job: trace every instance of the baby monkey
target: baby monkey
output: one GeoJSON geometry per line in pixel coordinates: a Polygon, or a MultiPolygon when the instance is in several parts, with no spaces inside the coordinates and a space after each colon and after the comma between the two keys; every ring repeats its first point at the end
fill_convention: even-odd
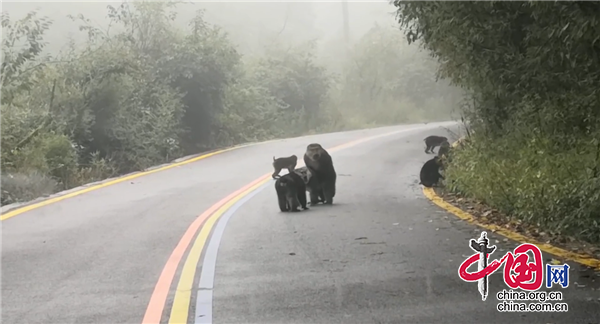
{"type": "Polygon", "coordinates": [[[293,156],[277,158],[273,157],[273,163],[274,173],[273,173],[271,178],[276,179],[280,177],[279,174],[281,170],[285,168],[288,169],[289,173],[295,172],[294,171],[294,170],[297,164],[297,156],[295,155],[291,155],[293,156]]]}
{"type": "Polygon", "coordinates": [[[448,140],[445,136],[441,136],[432,135],[425,138],[424,141],[426,145],[425,153],[434,153],[434,148],[441,145],[443,142],[447,142],[448,140]]]}

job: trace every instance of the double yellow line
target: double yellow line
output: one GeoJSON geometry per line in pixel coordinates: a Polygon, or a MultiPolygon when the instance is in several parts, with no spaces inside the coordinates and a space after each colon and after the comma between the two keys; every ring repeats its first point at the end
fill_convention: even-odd
{"type": "MultiPolygon", "coordinates": [[[[201,256],[210,234],[213,228],[222,215],[244,197],[272,179],[266,174],[264,178],[232,198],[209,217],[196,238],[188,255],[183,267],[176,290],[168,322],[170,324],[183,324],[188,322],[194,279],[196,275],[197,269],[201,256]]],[[[395,131],[353,141],[337,146],[327,151],[333,152],[345,149],[365,142],[403,132],[409,130],[395,131]]],[[[298,163],[297,168],[302,167],[304,163],[298,163]]],[[[149,322],[144,321],[144,324],[149,322]]]]}
{"type": "MultiPolygon", "coordinates": [[[[168,321],[169,324],[181,324],[188,323],[191,304],[191,299],[194,282],[201,257],[209,238],[210,234],[220,218],[231,208],[243,198],[271,180],[269,172],[248,185],[225,198],[207,211],[196,220],[184,235],[184,237],[168,261],[152,296],[142,323],[147,324],[160,322],[162,313],[166,303],[168,289],[184,252],[191,242],[192,245],[183,266],[176,289],[175,294],[168,321]],[[192,235],[201,227],[200,231],[192,243],[192,235]]],[[[339,151],[372,140],[418,129],[417,127],[382,134],[356,140],[337,146],[327,151],[331,152],[339,151]]],[[[297,168],[302,167],[304,163],[298,163],[297,168]]]]}
{"type": "Polygon", "coordinates": [[[214,226],[224,213],[244,197],[271,180],[268,177],[249,188],[230,200],[220,208],[207,219],[191,248],[183,267],[179,282],[176,291],[168,324],[178,324],[187,323],[189,315],[189,311],[193,284],[196,273],[197,266],[200,260],[201,255],[208,240],[210,234],[214,226]]]}

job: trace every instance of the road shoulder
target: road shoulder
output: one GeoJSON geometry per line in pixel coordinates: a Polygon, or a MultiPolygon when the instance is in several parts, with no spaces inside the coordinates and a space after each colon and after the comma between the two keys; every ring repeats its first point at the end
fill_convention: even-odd
{"type": "Polygon", "coordinates": [[[541,231],[534,226],[514,220],[492,208],[472,199],[458,196],[452,193],[446,192],[441,188],[423,188],[424,195],[435,204],[462,220],[520,243],[531,243],[536,245],[543,251],[552,255],[558,263],[573,261],[596,272],[600,272],[600,247],[568,237],[552,235],[541,231]]]}

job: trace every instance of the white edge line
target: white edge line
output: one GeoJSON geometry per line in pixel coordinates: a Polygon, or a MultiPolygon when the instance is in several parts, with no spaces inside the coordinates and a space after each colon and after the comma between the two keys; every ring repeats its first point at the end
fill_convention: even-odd
{"type": "Polygon", "coordinates": [[[202,262],[202,268],[199,281],[194,318],[194,323],[199,324],[212,324],[212,310],[213,292],[215,272],[218,252],[224,231],[228,222],[235,213],[244,203],[273,183],[270,181],[253,190],[228,209],[226,213],[220,218],[210,238],[209,244],[202,262]]]}
{"type": "MultiPolygon", "coordinates": [[[[266,188],[268,184],[273,183],[269,181],[246,195],[237,202],[224,213],[217,222],[213,232],[209,239],[209,243],[204,256],[198,264],[202,268],[199,280],[198,289],[194,313],[194,324],[212,324],[213,293],[214,285],[214,281],[218,251],[226,225],[231,218],[242,205],[254,196],[266,188]]],[[[377,139],[411,131],[420,130],[428,127],[423,127],[419,124],[418,126],[383,134],[375,135],[364,141],[361,141],[350,147],[377,139]]],[[[303,167],[304,163],[298,163],[297,168],[303,167]]],[[[345,147],[340,150],[347,149],[345,147]]],[[[334,152],[339,150],[331,150],[334,152]]]]}

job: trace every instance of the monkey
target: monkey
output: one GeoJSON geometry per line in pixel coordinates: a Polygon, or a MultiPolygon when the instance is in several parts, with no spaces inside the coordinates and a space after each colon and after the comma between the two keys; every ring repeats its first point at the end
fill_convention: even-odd
{"type": "MultiPolygon", "coordinates": [[[[336,192],[336,181],[337,175],[330,155],[319,143],[313,143],[308,145],[304,157],[304,161],[307,168],[316,179],[319,187],[322,191],[322,196],[319,192],[317,196],[321,195],[323,198],[323,204],[331,205],[336,192]]],[[[311,200],[311,205],[313,204],[311,200]]]]}
{"type": "Polygon", "coordinates": [[[272,178],[275,179],[279,177],[279,173],[280,173],[282,169],[287,168],[290,174],[291,173],[292,173],[295,168],[297,164],[297,155],[293,155],[288,157],[277,158],[273,157],[273,162],[272,164],[274,169],[274,173],[272,174],[272,178]]]}
{"type": "Polygon", "coordinates": [[[305,163],[309,177],[309,183],[308,187],[311,199],[311,205],[315,205],[320,202],[326,204],[332,204],[336,191],[335,185],[337,176],[333,164],[331,157],[327,151],[319,144],[314,143],[307,146],[307,150],[304,156],[305,163]]]}
{"type": "Polygon", "coordinates": [[[443,142],[449,140],[445,137],[432,135],[425,138],[424,141],[426,145],[425,153],[434,153],[434,151],[433,151],[436,146],[440,146],[443,142]]]}
{"type": "Polygon", "coordinates": [[[440,144],[440,148],[438,150],[438,157],[446,156],[447,157],[450,150],[450,144],[448,141],[444,141],[440,144]]]}
{"type": "Polygon", "coordinates": [[[298,212],[298,206],[305,210],[308,209],[306,195],[306,187],[302,178],[296,172],[291,172],[278,178],[275,183],[275,187],[278,198],[279,209],[283,212],[291,211],[292,212],[298,212]]]}
{"type": "Polygon", "coordinates": [[[310,172],[306,166],[299,168],[293,171],[299,175],[300,175],[306,185],[306,189],[309,193],[311,205],[315,205],[319,203],[324,201],[324,196],[322,188],[319,184],[317,178],[314,174],[310,172]]]}
{"type": "Polygon", "coordinates": [[[436,156],[434,158],[427,161],[422,167],[420,173],[420,184],[426,187],[432,187],[438,183],[439,179],[445,179],[439,172],[440,168],[442,164],[440,157],[436,156]]]}

